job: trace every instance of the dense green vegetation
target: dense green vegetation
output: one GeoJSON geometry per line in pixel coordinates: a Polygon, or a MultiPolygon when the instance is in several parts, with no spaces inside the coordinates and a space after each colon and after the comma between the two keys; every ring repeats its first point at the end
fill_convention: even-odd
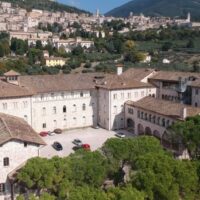
{"type": "Polygon", "coordinates": [[[170,133],[170,137],[171,143],[179,144],[179,146],[187,148],[189,152],[191,157],[194,159],[200,159],[200,131],[199,133],[200,127],[200,116],[195,116],[197,117],[191,117],[187,118],[185,122],[178,122],[176,123],[169,129],[170,133]]]}
{"type": "Polygon", "coordinates": [[[52,11],[54,12],[59,11],[63,12],[64,11],[71,13],[88,13],[87,11],[81,10],[77,8],[66,5],[56,2],[48,0],[14,0],[0,0],[0,1],[4,2],[8,2],[13,4],[14,6],[18,6],[27,10],[30,11],[33,9],[37,9],[44,10],[52,11]]]}
{"type": "Polygon", "coordinates": [[[138,14],[142,13],[148,16],[162,16],[177,17],[177,16],[186,18],[187,13],[189,12],[192,14],[192,18],[198,20],[200,20],[200,12],[199,14],[200,6],[200,1],[198,0],[194,1],[188,0],[133,0],[121,6],[110,11],[105,15],[110,16],[110,15],[120,17],[125,17],[129,16],[130,12],[133,12],[134,14],[138,14]]]}
{"type": "MultiPolygon", "coordinates": [[[[32,193],[42,199],[62,200],[66,199],[71,200],[156,200],[180,200],[197,200],[200,196],[200,163],[199,159],[183,161],[174,159],[172,155],[164,150],[157,139],[149,136],[142,136],[142,137],[123,139],[112,138],[107,141],[100,150],[93,152],[89,152],[80,150],[66,158],[61,158],[55,157],[51,159],[39,158],[34,158],[28,161],[25,167],[24,166],[17,176],[19,185],[20,184],[32,193]],[[109,180],[110,184],[105,187],[105,180],[109,180]],[[127,169],[123,172],[124,167],[127,169]]],[[[24,200],[22,194],[17,200],[24,200]]],[[[193,118],[194,121],[199,120],[200,117],[193,118]]],[[[29,199],[34,199],[37,197],[33,197],[29,199]]]]}

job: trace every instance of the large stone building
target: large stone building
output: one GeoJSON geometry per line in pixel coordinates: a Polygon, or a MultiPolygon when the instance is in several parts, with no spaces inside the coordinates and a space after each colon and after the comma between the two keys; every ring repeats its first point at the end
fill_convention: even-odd
{"type": "Polygon", "coordinates": [[[28,125],[26,121],[20,118],[13,116],[1,113],[0,116],[0,173],[0,200],[13,199],[13,195],[14,189],[12,179],[17,169],[18,169],[30,158],[39,156],[39,148],[45,144],[44,142],[32,128],[28,125]]]}
{"type": "Polygon", "coordinates": [[[198,73],[185,73],[179,72],[175,73],[158,71],[151,69],[130,69],[123,73],[120,65],[118,68],[118,74],[111,75],[98,73],[63,75],[65,74],[51,75],[21,76],[13,71],[6,73],[0,82],[1,91],[0,92],[0,112],[8,114],[12,114],[18,117],[24,118],[36,131],[48,130],[52,130],[56,128],[67,129],[99,125],[104,128],[110,130],[114,130],[126,127],[126,123],[124,106],[127,101],[138,101],[147,96],[151,96],[160,99],[197,106],[200,106],[199,97],[199,86],[198,82],[200,77],[198,73]]]}
{"type": "Polygon", "coordinates": [[[167,143],[166,137],[167,129],[170,125],[177,121],[183,121],[186,117],[200,114],[200,75],[196,73],[170,72],[156,71],[152,69],[130,69],[124,72],[122,66],[117,66],[117,74],[90,73],[86,74],[70,74],[23,76],[13,71],[6,72],[0,79],[0,165],[2,164],[0,175],[0,200],[12,191],[12,185],[6,177],[11,177],[17,168],[28,159],[38,155],[39,147],[45,144],[35,132],[55,130],[55,128],[68,129],[80,128],[99,125],[99,126],[108,130],[126,129],[130,130],[133,134],[142,135],[142,134],[153,135],[163,142],[167,143]]]}

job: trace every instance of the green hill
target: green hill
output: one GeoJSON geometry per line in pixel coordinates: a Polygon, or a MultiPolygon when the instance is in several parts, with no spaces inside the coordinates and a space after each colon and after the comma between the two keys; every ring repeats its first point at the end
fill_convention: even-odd
{"type": "Polygon", "coordinates": [[[138,14],[142,13],[149,16],[159,16],[180,17],[186,17],[187,13],[190,12],[193,19],[197,19],[200,20],[200,0],[133,0],[125,4],[106,13],[106,16],[125,17],[129,16],[130,11],[134,13],[132,14],[138,14]]]}
{"type": "Polygon", "coordinates": [[[18,6],[27,10],[38,9],[42,10],[46,10],[54,12],[59,11],[64,11],[72,13],[88,13],[89,15],[89,12],[70,6],[55,2],[48,0],[0,0],[0,2],[8,2],[12,3],[13,6],[18,6]]]}

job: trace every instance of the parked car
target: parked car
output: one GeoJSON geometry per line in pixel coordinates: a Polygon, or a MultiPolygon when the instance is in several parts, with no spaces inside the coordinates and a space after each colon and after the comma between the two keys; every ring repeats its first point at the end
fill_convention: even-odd
{"type": "Polygon", "coordinates": [[[117,133],[114,135],[120,138],[125,138],[125,134],[121,132],[117,133]]]}
{"type": "Polygon", "coordinates": [[[54,142],[52,146],[55,148],[53,149],[56,149],[58,151],[64,150],[63,149],[62,145],[58,142],[54,142]]]}
{"type": "Polygon", "coordinates": [[[44,137],[48,135],[48,132],[43,131],[38,134],[42,137],[44,137]]]}
{"type": "Polygon", "coordinates": [[[101,128],[97,125],[92,127],[95,129],[97,129],[101,128]]]}
{"type": "Polygon", "coordinates": [[[48,131],[48,135],[51,136],[55,135],[55,133],[51,131],[48,131]]]}
{"type": "Polygon", "coordinates": [[[82,146],[82,141],[79,139],[74,139],[73,141],[73,145],[74,144],[77,146],[82,146]]]}
{"type": "Polygon", "coordinates": [[[91,149],[89,144],[83,144],[82,147],[84,150],[89,150],[90,152],[91,149]]]}
{"type": "Polygon", "coordinates": [[[62,130],[60,129],[56,129],[55,128],[54,133],[59,134],[63,133],[62,132],[62,130]]]}
{"type": "Polygon", "coordinates": [[[81,149],[83,149],[87,151],[90,151],[91,149],[89,144],[82,144],[81,146],[77,146],[77,145],[73,147],[74,152],[75,151],[81,149]]]}

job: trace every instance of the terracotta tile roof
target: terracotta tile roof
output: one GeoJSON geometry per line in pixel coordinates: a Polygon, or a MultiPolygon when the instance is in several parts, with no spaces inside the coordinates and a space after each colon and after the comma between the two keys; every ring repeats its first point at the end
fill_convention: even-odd
{"type": "Polygon", "coordinates": [[[131,101],[127,101],[126,104],[129,105],[143,109],[149,111],[165,116],[166,116],[177,119],[183,120],[183,117],[181,113],[182,113],[184,108],[186,108],[187,112],[187,117],[192,116],[194,116],[200,114],[200,108],[198,108],[182,104],[171,102],[173,101],[167,101],[150,97],[146,97],[136,102],[131,101]]]}
{"type": "Polygon", "coordinates": [[[155,72],[155,70],[154,69],[142,68],[131,68],[127,70],[121,75],[121,76],[126,79],[134,79],[136,81],[140,81],[144,79],[146,77],[152,74],[152,76],[155,72]]]}
{"type": "Polygon", "coordinates": [[[4,72],[4,76],[19,76],[21,74],[13,70],[11,70],[9,71],[5,73],[4,72]]]}
{"type": "Polygon", "coordinates": [[[200,78],[200,73],[184,72],[168,71],[158,71],[154,76],[149,79],[155,80],[159,80],[174,81],[178,81],[180,77],[183,78],[190,78],[188,77],[200,78]]]}
{"type": "Polygon", "coordinates": [[[191,82],[190,86],[193,87],[200,88],[200,79],[198,79],[196,80],[192,82],[191,82]]]}
{"type": "Polygon", "coordinates": [[[22,87],[0,80],[0,98],[15,97],[21,97],[30,96],[34,93],[30,92],[27,88],[22,87]]]}
{"type": "Polygon", "coordinates": [[[97,87],[101,88],[110,89],[108,90],[123,89],[141,88],[149,88],[154,87],[150,84],[141,82],[136,80],[132,78],[127,78],[123,76],[113,75],[107,75],[103,80],[97,83],[97,87]]]}
{"type": "Polygon", "coordinates": [[[44,75],[24,76],[20,76],[19,79],[19,85],[28,88],[33,92],[38,93],[53,92],[68,91],[79,90],[83,90],[94,89],[96,85],[95,79],[99,76],[103,76],[104,78],[104,75],[99,73],[87,73],[85,74],[72,74],[64,75],[66,74],[50,75],[44,75]]]}
{"type": "Polygon", "coordinates": [[[0,145],[5,143],[11,140],[20,140],[20,141],[32,143],[41,145],[45,145],[45,143],[39,135],[28,125],[26,121],[20,118],[5,114],[1,113],[0,114],[0,145]]]}

